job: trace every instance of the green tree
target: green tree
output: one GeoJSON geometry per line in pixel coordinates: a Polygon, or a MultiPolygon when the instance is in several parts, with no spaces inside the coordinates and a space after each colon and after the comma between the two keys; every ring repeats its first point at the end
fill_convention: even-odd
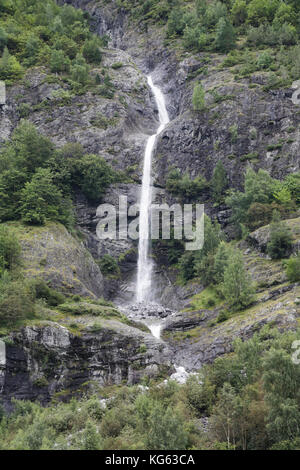
{"type": "Polygon", "coordinates": [[[222,291],[230,309],[234,311],[248,307],[254,301],[254,288],[250,278],[245,269],[241,252],[237,249],[232,255],[229,262],[224,271],[224,280],[222,288],[222,291]]]}
{"type": "Polygon", "coordinates": [[[216,437],[222,442],[227,442],[227,448],[230,449],[236,444],[236,436],[235,421],[237,413],[236,409],[233,405],[236,399],[236,394],[234,388],[228,383],[224,383],[223,387],[219,394],[219,399],[217,404],[214,408],[213,413],[211,418],[212,426],[212,430],[216,437]]]}
{"type": "Polygon", "coordinates": [[[75,59],[76,55],[78,51],[78,46],[74,40],[65,35],[63,35],[56,40],[54,44],[55,49],[59,50],[63,50],[64,52],[68,57],[68,58],[72,60],[75,59]]]}
{"type": "Polygon", "coordinates": [[[50,68],[52,72],[58,73],[65,72],[69,71],[70,65],[70,61],[68,57],[65,54],[63,50],[56,50],[56,49],[52,51],[50,59],[50,68]]]}
{"type": "Polygon", "coordinates": [[[285,222],[280,220],[279,214],[276,211],[273,216],[273,220],[270,226],[270,236],[269,241],[267,244],[267,252],[269,256],[273,259],[279,259],[283,258],[287,256],[291,253],[292,247],[292,235],[290,230],[285,222]]]}
{"type": "Polygon", "coordinates": [[[268,21],[272,21],[276,12],[279,2],[276,0],[251,0],[247,8],[248,18],[248,22],[254,26],[258,26],[262,23],[268,21]]]}
{"type": "Polygon", "coordinates": [[[20,245],[15,235],[14,231],[5,226],[0,225],[0,274],[5,270],[11,270],[15,268],[19,263],[20,259],[21,249],[20,245]]]}
{"type": "Polygon", "coordinates": [[[194,258],[194,253],[192,252],[185,252],[180,259],[179,264],[179,270],[181,278],[184,282],[194,278],[195,277],[194,258]]]}
{"type": "Polygon", "coordinates": [[[203,111],[205,108],[205,92],[202,84],[201,83],[197,83],[194,87],[192,99],[192,102],[194,111],[203,111]]]}
{"type": "Polygon", "coordinates": [[[209,37],[204,28],[201,24],[197,24],[194,26],[188,26],[184,29],[183,40],[184,47],[187,49],[193,49],[197,51],[202,51],[209,42],[209,37]]]}
{"type": "Polygon", "coordinates": [[[40,134],[32,123],[28,121],[22,120],[18,127],[15,130],[12,136],[8,149],[11,154],[11,158],[15,160],[17,167],[25,169],[29,173],[33,173],[37,167],[45,166],[53,153],[54,147],[50,139],[40,134]]]}
{"type": "Polygon", "coordinates": [[[235,0],[232,7],[231,12],[232,19],[233,23],[235,26],[239,26],[243,24],[246,21],[247,17],[247,4],[245,0],[235,0]]]}
{"type": "Polygon", "coordinates": [[[31,292],[26,283],[20,281],[8,282],[2,279],[0,282],[0,326],[6,326],[10,327],[15,326],[19,322],[34,315],[34,304],[31,292]]]}
{"type": "Polygon", "coordinates": [[[182,450],[186,449],[188,440],[183,421],[177,412],[169,407],[166,409],[159,403],[154,405],[149,418],[149,426],[146,438],[146,445],[148,450],[182,450]]]}
{"type": "Polygon", "coordinates": [[[76,162],[75,167],[75,171],[73,175],[73,182],[78,185],[89,200],[93,202],[98,202],[100,201],[108,186],[116,180],[116,174],[103,158],[96,155],[85,155],[82,159],[76,162]]]}
{"type": "Polygon", "coordinates": [[[89,77],[89,69],[88,65],[85,60],[85,59],[81,54],[77,54],[74,63],[71,68],[71,72],[72,80],[83,86],[87,84],[89,77]]]}
{"type": "Polygon", "coordinates": [[[215,41],[215,47],[217,51],[224,52],[229,52],[235,45],[236,40],[235,36],[235,32],[233,27],[230,21],[226,18],[222,17],[218,22],[216,30],[215,41]]]}
{"type": "Polygon", "coordinates": [[[3,52],[2,57],[0,60],[0,80],[4,80],[8,83],[10,83],[22,77],[23,73],[23,69],[22,67],[16,58],[16,57],[10,54],[7,47],[5,47],[3,52]]]}
{"type": "Polygon", "coordinates": [[[212,222],[210,218],[205,215],[204,218],[204,242],[203,246],[201,250],[195,252],[194,259],[194,266],[195,274],[200,277],[201,280],[204,285],[209,285],[213,281],[214,275],[214,257],[217,249],[223,237],[220,225],[216,221],[212,222]]]}
{"type": "Polygon", "coordinates": [[[96,450],[100,450],[101,448],[100,441],[100,437],[97,431],[97,429],[95,425],[90,421],[88,421],[82,435],[82,450],[88,450],[86,451],[96,450]]]}
{"type": "Polygon", "coordinates": [[[296,19],[296,14],[292,6],[284,2],[281,2],[276,12],[275,17],[273,23],[275,26],[282,25],[286,23],[287,24],[295,25],[297,20],[296,19]]]}
{"type": "MultiPolygon", "coordinates": [[[[257,173],[250,167],[246,169],[244,188],[244,192],[232,190],[225,200],[226,204],[232,209],[232,220],[237,226],[242,223],[249,224],[249,221],[247,211],[253,203],[268,204],[274,201],[273,194],[276,189],[281,183],[271,177],[267,171],[259,169],[257,173]]],[[[250,223],[253,224],[253,219],[250,223]]]]}
{"type": "Polygon", "coordinates": [[[43,225],[47,219],[54,220],[60,220],[60,217],[62,209],[62,192],[57,188],[53,182],[53,176],[52,171],[46,168],[44,169],[41,168],[36,171],[31,180],[32,181],[26,183],[24,188],[21,192],[21,198],[20,202],[21,206],[21,215],[25,223],[40,225],[43,225]]]}
{"type": "Polygon", "coordinates": [[[299,366],[291,361],[291,354],[281,349],[272,348],[266,355],[264,361],[264,366],[263,383],[266,396],[266,401],[269,409],[269,413],[267,419],[267,430],[273,442],[279,442],[285,440],[292,440],[300,435],[300,412],[299,408],[300,400],[300,377],[299,366]]]}
{"type": "Polygon", "coordinates": [[[232,248],[223,241],[221,241],[217,249],[216,254],[214,260],[214,280],[215,280],[217,284],[221,285],[223,283],[224,279],[224,272],[229,262],[230,258],[232,254],[232,248]]]}
{"type": "Polygon", "coordinates": [[[298,252],[297,256],[293,257],[292,257],[287,261],[286,268],[286,272],[288,279],[292,282],[296,282],[300,281],[300,252],[298,252]]]}
{"type": "Polygon", "coordinates": [[[26,174],[24,174],[24,171],[13,168],[0,173],[0,221],[4,221],[18,219],[20,215],[19,210],[20,191],[24,187],[26,180],[26,174]]]}
{"type": "Polygon", "coordinates": [[[85,41],[82,51],[84,58],[90,63],[94,63],[99,64],[101,63],[102,55],[100,50],[98,41],[96,37],[93,38],[93,39],[85,41]]]}
{"type": "Polygon", "coordinates": [[[177,168],[171,170],[167,176],[166,187],[169,192],[177,196],[179,196],[182,202],[186,202],[191,201],[200,196],[206,188],[207,188],[208,184],[205,178],[201,176],[197,176],[193,181],[187,172],[181,175],[180,170],[177,168]]]}
{"type": "Polygon", "coordinates": [[[184,14],[181,8],[175,7],[171,12],[168,19],[167,28],[167,33],[168,37],[178,36],[182,35],[186,24],[184,20],[184,14]]]}
{"type": "Polygon", "coordinates": [[[26,59],[26,65],[30,66],[34,65],[37,61],[40,48],[41,44],[39,38],[34,35],[33,35],[28,38],[28,39],[26,43],[24,52],[24,56],[26,59]]]}
{"type": "Polygon", "coordinates": [[[222,201],[222,197],[226,188],[228,184],[227,173],[223,164],[221,160],[220,159],[217,163],[215,168],[213,174],[211,182],[212,193],[214,202],[218,203],[219,205],[222,201]]]}
{"type": "Polygon", "coordinates": [[[1,27],[0,28],[0,52],[3,52],[3,50],[7,44],[8,38],[8,36],[5,30],[1,27]]]}

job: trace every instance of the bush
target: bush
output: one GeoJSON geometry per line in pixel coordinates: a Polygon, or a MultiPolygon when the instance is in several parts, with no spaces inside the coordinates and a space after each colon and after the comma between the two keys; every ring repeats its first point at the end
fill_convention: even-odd
{"type": "Polygon", "coordinates": [[[257,67],[260,69],[268,69],[272,63],[273,61],[273,60],[269,53],[265,51],[264,52],[260,54],[257,60],[257,67]]]}
{"type": "Polygon", "coordinates": [[[116,180],[117,176],[109,164],[103,158],[96,155],[84,155],[81,159],[76,161],[73,176],[74,183],[78,185],[87,198],[92,202],[98,202],[100,201],[108,186],[116,180]]]}
{"type": "Polygon", "coordinates": [[[19,62],[18,61],[15,56],[11,55],[10,54],[7,48],[5,46],[2,57],[0,60],[0,80],[5,80],[7,84],[8,84],[22,77],[23,73],[23,69],[19,62]]]}
{"type": "Polygon", "coordinates": [[[167,36],[170,37],[176,36],[178,35],[182,35],[186,24],[184,20],[184,15],[183,11],[179,8],[174,8],[170,13],[167,25],[167,36]]]}
{"type": "Polygon", "coordinates": [[[93,38],[93,39],[86,41],[84,44],[82,52],[84,57],[88,62],[93,63],[99,64],[101,63],[102,55],[99,46],[97,38],[93,38]]]}
{"type": "Polygon", "coordinates": [[[222,201],[222,197],[226,188],[228,184],[227,174],[223,164],[221,160],[219,160],[216,165],[214,170],[213,173],[212,179],[210,184],[212,189],[212,194],[214,202],[220,204],[222,201]]]}
{"type": "Polygon", "coordinates": [[[8,228],[9,227],[4,226],[0,226],[0,275],[5,270],[12,270],[19,264],[20,260],[21,248],[19,243],[13,231],[8,228]]]}
{"type": "Polygon", "coordinates": [[[0,324],[9,327],[16,326],[19,322],[23,321],[27,318],[32,317],[34,313],[34,306],[33,297],[30,288],[26,283],[19,281],[11,282],[2,280],[0,283],[0,324]]]}
{"type": "Polygon", "coordinates": [[[102,274],[107,275],[105,276],[119,275],[120,271],[120,269],[117,262],[113,257],[108,254],[106,254],[100,259],[99,264],[102,274]]]}
{"type": "Polygon", "coordinates": [[[192,252],[185,252],[180,259],[179,266],[179,270],[181,278],[184,282],[185,282],[195,277],[194,258],[194,253],[192,252]]]}
{"type": "Polygon", "coordinates": [[[292,247],[292,236],[290,230],[284,221],[280,221],[280,214],[275,213],[273,217],[273,221],[270,227],[270,239],[267,245],[267,252],[269,256],[273,259],[281,259],[287,256],[291,253],[292,247]]]}
{"type": "Polygon", "coordinates": [[[298,252],[297,256],[291,258],[287,261],[286,268],[286,272],[288,279],[292,282],[296,282],[300,281],[300,252],[298,252]]]}
{"type": "Polygon", "coordinates": [[[70,67],[70,61],[68,57],[65,54],[63,50],[56,50],[56,49],[52,51],[50,59],[50,68],[52,72],[60,73],[63,72],[68,72],[70,67]]]}
{"type": "Polygon", "coordinates": [[[54,147],[50,139],[40,134],[34,125],[28,121],[24,120],[21,120],[20,124],[14,131],[10,142],[2,155],[0,155],[0,166],[1,164],[1,158],[5,158],[7,155],[11,162],[15,164],[19,169],[24,169],[29,173],[33,173],[37,167],[45,166],[50,157],[53,155],[54,147]]]}
{"type": "Polygon", "coordinates": [[[182,201],[186,202],[194,200],[202,194],[204,190],[208,187],[208,184],[204,177],[200,176],[196,177],[193,181],[186,172],[183,176],[178,169],[174,169],[169,172],[167,177],[166,186],[167,190],[172,194],[180,197],[182,201]]]}
{"type": "Polygon", "coordinates": [[[203,111],[205,108],[205,92],[203,87],[201,83],[197,83],[194,87],[192,101],[194,111],[203,111]]]}
{"type": "Polygon", "coordinates": [[[57,188],[53,182],[54,175],[52,173],[49,169],[38,169],[33,176],[31,181],[26,183],[24,188],[21,192],[21,200],[20,200],[22,220],[26,223],[36,225],[44,225],[47,219],[52,220],[60,220],[64,219],[64,211],[62,195],[61,191],[57,188]]]}
{"type": "Polygon", "coordinates": [[[241,253],[237,249],[231,256],[227,265],[224,270],[224,281],[222,287],[222,292],[225,299],[228,303],[229,308],[233,311],[241,310],[247,307],[253,303],[254,297],[254,288],[250,278],[245,269],[241,253]]]}
{"type": "Polygon", "coordinates": [[[169,407],[166,409],[160,404],[155,404],[151,412],[149,419],[149,427],[146,439],[146,445],[148,450],[166,450],[170,449],[177,450],[182,450],[186,448],[187,442],[187,434],[185,430],[183,421],[177,412],[169,407]]]}
{"type": "Polygon", "coordinates": [[[49,287],[45,281],[40,279],[37,279],[31,282],[34,290],[35,297],[38,299],[42,299],[46,301],[49,306],[53,306],[54,307],[59,305],[65,302],[65,296],[59,292],[49,287]]]}
{"type": "Polygon", "coordinates": [[[232,25],[228,19],[221,17],[217,25],[215,40],[215,47],[217,51],[224,52],[229,52],[235,45],[235,34],[234,29],[232,25]]]}

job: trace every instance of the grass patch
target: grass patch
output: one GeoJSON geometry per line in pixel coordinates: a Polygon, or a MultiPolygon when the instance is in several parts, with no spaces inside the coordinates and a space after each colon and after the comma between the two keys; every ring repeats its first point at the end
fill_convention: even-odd
{"type": "Polygon", "coordinates": [[[200,293],[193,296],[191,299],[189,308],[184,311],[190,312],[203,309],[207,309],[211,310],[221,305],[224,301],[220,297],[214,287],[209,286],[200,293]]]}

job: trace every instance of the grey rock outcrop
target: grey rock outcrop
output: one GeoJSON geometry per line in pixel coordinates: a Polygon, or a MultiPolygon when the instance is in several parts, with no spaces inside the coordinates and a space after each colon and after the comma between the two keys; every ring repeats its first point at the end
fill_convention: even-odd
{"type": "Polygon", "coordinates": [[[87,331],[79,336],[71,333],[64,327],[58,324],[49,322],[39,326],[28,326],[11,335],[6,347],[6,363],[2,373],[2,388],[0,392],[0,400],[7,410],[12,409],[11,398],[25,400],[37,400],[46,405],[52,398],[61,399],[67,399],[80,390],[86,390],[91,386],[99,386],[125,383],[134,385],[144,376],[154,377],[161,373],[173,373],[169,358],[169,351],[165,344],[148,334],[129,326],[114,322],[106,321],[98,332],[87,331]]]}

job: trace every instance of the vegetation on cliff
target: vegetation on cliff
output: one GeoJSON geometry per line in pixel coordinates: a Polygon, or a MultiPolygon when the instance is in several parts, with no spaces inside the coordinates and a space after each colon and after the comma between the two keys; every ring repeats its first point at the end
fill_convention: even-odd
{"type": "Polygon", "coordinates": [[[199,449],[206,450],[234,449],[253,450],[267,449],[300,450],[299,414],[300,399],[299,394],[300,378],[298,365],[291,360],[293,342],[299,338],[299,332],[281,334],[276,330],[265,327],[248,342],[236,341],[234,354],[217,359],[214,364],[205,366],[199,375],[191,376],[185,385],[179,385],[172,381],[159,385],[152,381],[145,382],[149,388],[117,386],[99,389],[92,395],[81,399],[74,397],[68,404],[60,402],[57,395],[50,407],[43,408],[36,403],[15,401],[15,411],[9,416],[2,415],[0,427],[0,449],[40,449],[119,450],[127,449],[172,450],[199,449]]]}
{"type": "Polygon", "coordinates": [[[64,75],[66,80],[75,91],[87,85],[89,81],[90,64],[101,64],[101,54],[100,47],[106,44],[106,39],[97,37],[90,32],[88,21],[88,15],[70,5],[58,6],[56,2],[52,0],[45,2],[40,0],[36,1],[20,0],[16,1],[4,0],[1,4],[0,35],[0,53],[2,57],[0,61],[0,79],[4,80],[9,84],[22,77],[26,68],[39,65],[49,64],[52,72],[64,75]]]}

